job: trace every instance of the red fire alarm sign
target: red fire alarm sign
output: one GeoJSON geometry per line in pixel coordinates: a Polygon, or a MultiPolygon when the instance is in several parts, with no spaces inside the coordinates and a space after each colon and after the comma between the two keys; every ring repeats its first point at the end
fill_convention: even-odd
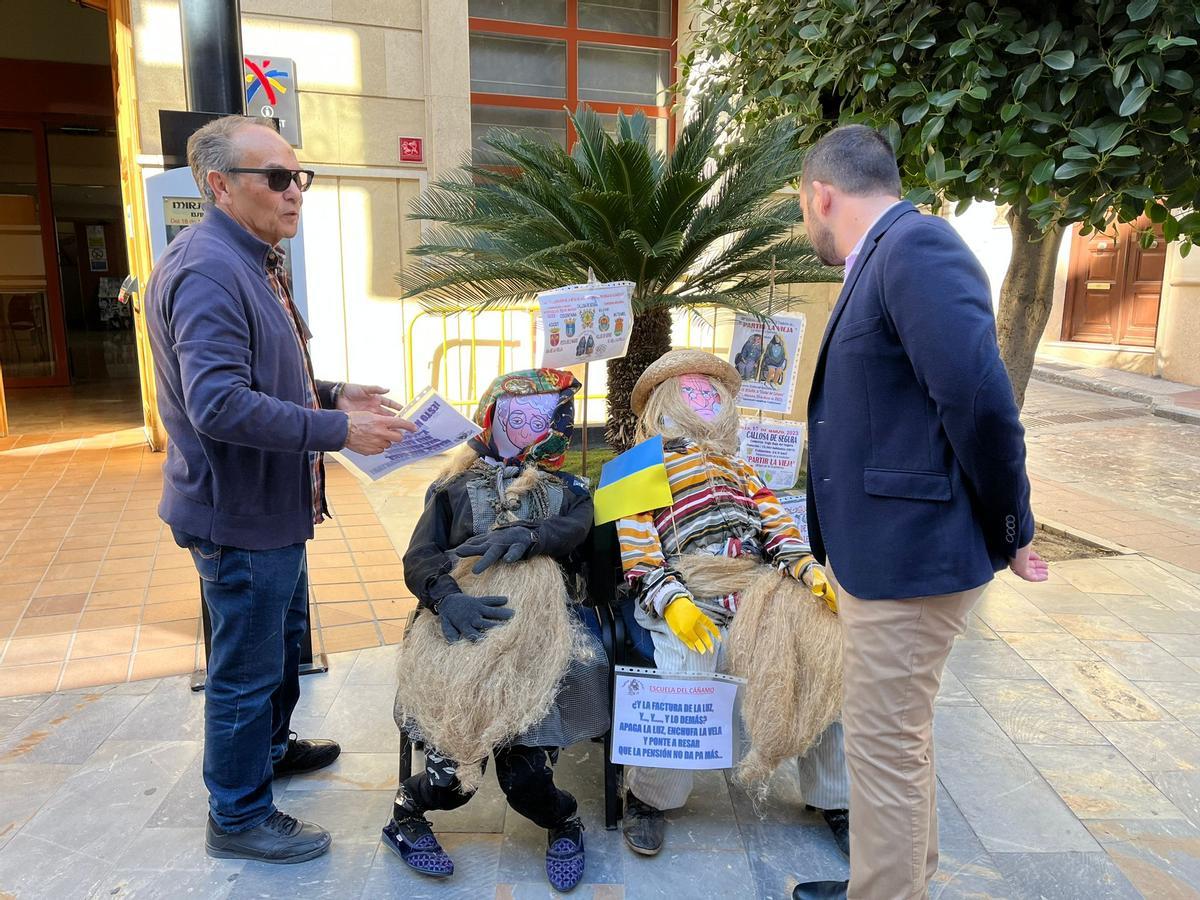
{"type": "Polygon", "coordinates": [[[423,139],[414,137],[401,137],[399,140],[399,158],[401,162],[423,162],[423,139]]]}

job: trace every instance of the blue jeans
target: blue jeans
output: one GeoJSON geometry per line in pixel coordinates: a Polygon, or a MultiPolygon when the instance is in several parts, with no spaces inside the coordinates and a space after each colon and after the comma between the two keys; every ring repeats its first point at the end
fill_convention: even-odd
{"type": "Polygon", "coordinates": [[[301,644],[307,620],[308,588],[305,546],[302,542],[276,550],[252,551],[217,544],[173,529],[176,544],[189,550],[201,580],[202,596],[212,624],[210,654],[207,663],[203,776],[210,795],[210,815],[223,832],[239,832],[261,825],[275,810],[272,794],[273,763],[283,757],[288,745],[291,716],[299,697],[299,666],[301,644]]]}

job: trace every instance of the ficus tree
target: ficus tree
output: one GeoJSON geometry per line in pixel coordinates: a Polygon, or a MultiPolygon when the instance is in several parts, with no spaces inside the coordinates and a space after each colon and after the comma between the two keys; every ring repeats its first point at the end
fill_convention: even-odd
{"type": "Polygon", "coordinates": [[[1200,86],[1200,5],[1194,0],[1100,0],[945,2],[929,0],[805,0],[782,4],[755,0],[699,0],[697,44],[683,62],[688,91],[730,92],[740,101],[738,125],[749,133],[783,117],[795,118],[805,144],[839,123],[867,123],[885,132],[896,150],[908,198],[938,211],[951,206],[959,214],[975,201],[1005,205],[1014,249],[1000,293],[997,337],[1020,403],[1051,308],[1056,260],[1065,230],[1079,222],[1083,233],[1135,221],[1147,246],[1154,239],[1153,224],[1185,254],[1200,240],[1200,113],[1195,109],[1200,86]]]}
{"type": "Polygon", "coordinates": [[[577,139],[571,152],[533,136],[495,130],[485,137],[486,157],[434,183],[415,200],[409,216],[428,224],[422,243],[412,249],[413,261],[398,277],[406,297],[415,297],[428,309],[442,313],[495,309],[533,299],[539,291],[586,281],[590,270],[599,281],[632,281],[634,321],[626,357],[608,361],[608,440],[619,451],[631,445],[636,419],[629,406],[634,383],[647,366],[670,348],[673,310],[715,307],[765,314],[774,289],[787,284],[833,280],[838,275],[821,264],[798,226],[801,215],[794,198],[776,196],[800,170],[800,144],[794,119],[765,124],[752,134],[721,147],[720,140],[732,109],[727,98],[715,95],[700,100],[668,155],[652,148],[650,124],[644,115],[619,116],[615,136],[606,132],[600,117],[586,105],[569,116],[577,139]]]}

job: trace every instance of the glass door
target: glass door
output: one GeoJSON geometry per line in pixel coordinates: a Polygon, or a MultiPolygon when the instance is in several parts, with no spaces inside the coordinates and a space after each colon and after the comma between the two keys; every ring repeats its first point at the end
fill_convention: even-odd
{"type": "Polygon", "coordinates": [[[57,243],[51,199],[45,133],[41,124],[0,119],[0,366],[6,387],[69,385],[70,380],[57,257],[57,243]]]}

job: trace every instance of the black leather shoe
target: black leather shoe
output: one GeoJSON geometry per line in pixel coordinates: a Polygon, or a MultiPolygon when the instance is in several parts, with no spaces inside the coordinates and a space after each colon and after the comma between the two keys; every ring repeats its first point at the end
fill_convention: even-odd
{"type": "Polygon", "coordinates": [[[850,844],[849,815],[848,810],[842,809],[825,810],[809,806],[807,809],[821,813],[842,853],[848,858],[850,854],[850,844]]]}
{"type": "Polygon", "coordinates": [[[289,740],[288,748],[284,756],[274,764],[274,778],[281,778],[316,771],[333,763],[340,754],[340,747],[335,741],[315,739],[298,739],[292,736],[289,740]]]}
{"type": "Polygon", "coordinates": [[[631,792],[627,791],[624,805],[623,832],[626,843],[633,851],[642,855],[653,856],[659,853],[662,847],[665,833],[665,813],[641,801],[631,792]]]}
{"type": "Polygon", "coordinates": [[[331,835],[319,826],[303,822],[276,810],[265,822],[249,830],[235,833],[224,833],[209,816],[207,825],[206,848],[209,857],[251,860],[274,864],[286,864],[299,863],[324,854],[331,845],[331,835]]]}
{"type": "Polygon", "coordinates": [[[818,881],[798,884],[794,889],[792,894],[793,900],[847,900],[848,881],[818,881]]]}

